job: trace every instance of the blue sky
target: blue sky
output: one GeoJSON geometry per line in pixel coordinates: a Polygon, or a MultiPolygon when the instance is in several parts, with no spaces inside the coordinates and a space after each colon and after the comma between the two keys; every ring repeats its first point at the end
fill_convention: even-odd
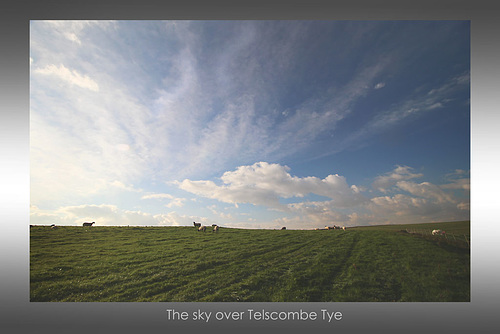
{"type": "Polygon", "coordinates": [[[470,217],[470,30],[469,21],[32,21],[30,25],[30,112],[31,224],[79,225],[84,221],[95,221],[97,225],[192,225],[192,221],[240,228],[319,228],[336,224],[346,226],[464,220],[470,217]]]}

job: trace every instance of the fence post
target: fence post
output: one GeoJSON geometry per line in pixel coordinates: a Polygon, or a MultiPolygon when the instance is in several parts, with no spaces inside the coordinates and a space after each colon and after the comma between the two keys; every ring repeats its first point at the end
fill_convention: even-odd
{"type": "Polygon", "coordinates": [[[470,248],[470,244],[468,239],[466,235],[464,235],[465,239],[465,241],[466,241],[469,248],[470,248]]]}

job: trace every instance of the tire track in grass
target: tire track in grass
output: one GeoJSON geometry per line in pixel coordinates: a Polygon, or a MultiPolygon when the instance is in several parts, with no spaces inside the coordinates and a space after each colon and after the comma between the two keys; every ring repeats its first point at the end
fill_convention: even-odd
{"type": "Polygon", "coordinates": [[[273,245],[266,241],[259,248],[251,250],[240,250],[233,255],[230,261],[224,265],[213,268],[209,268],[201,273],[197,273],[196,276],[201,276],[205,280],[194,280],[186,286],[178,289],[181,294],[183,289],[190,290],[193,286],[200,290],[211,292],[211,294],[200,296],[201,300],[211,300],[224,301],[233,300],[235,301],[242,300],[238,294],[242,287],[245,288],[245,283],[259,275],[267,272],[272,275],[274,267],[282,261],[284,254],[291,256],[299,252],[305,247],[314,242],[314,240],[308,242],[304,244],[304,242],[299,243],[289,244],[290,239],[283,239],[278,243],[273,245]],[[225,277],[224,284],[218,284],[213,282],[221,282],[218,276],[219,271],[224,272],[231,272],[233,275],[225,277]]]}
{"type": "MultiPolygon", "coordinates": [[[[171,296],[175,298],[175,294],[184,295],[184,291],[188,291],[195,290],[200,291],[197,298],[208,299],[235,295],[225,290],[239,290],[234,287],[241,285],[243,281],[260,272],[268,270],[274,266],[282,257],[282,253],[287,253],[292,254],[301,250],[305,246],[302,241],[300,244],[294,243],[290,246],[290,238],[278,239],[277,243],[269,243],[276,240],[272,235],[270,240],[263,240],[252,248],[237,249],[227,256],[225,263],[219,263],[215,266],[207,265],[203,265],[197,269],[204,269],[199,271],[193,268],[188,276],[192,279],[187,284],[179,287],[176,291],[172,291],[171,296]],[[270,258],[274,258],[274,261],[269,261],[270,258]],[[203,295],[202,291],[208,292],[203,295]]],[[[190,300],[193,298],[196,300],[195,296],[188,296],[190,300]]]]}
{"type": "MultiPolygon", "coordinates": [[[[318,268],[325,267],[324,255],[325,249],[331,253],[338,253],[338,242],[343,239],[331,232],[317,232],[321,233],[332,233],[318,235],[312,238],[308,235],[307,240],[303,240],[295,245],[284,248],[279,247],[277,251],[265,255],[255,261],[262,264],[263,268],[255,272],[244,279],[236,282],[219,293],[219,295],[231,295],[236,300],[243,300],[248,297],[252,301],[293,301],[298,299],[302,301],[311,299],[322,300],[323,292],[319,298],[317,293],[312,297],[307,290],[312,286],[318,287],[312,280],[322,280],[323,287],[331,283],[330,273],[318,268]],[[242,294],[237,294],[238,290],[244,290],[242,294]],[[317,273],[321,273],[321,277],[316,277],[317,273]]],[[[339,265],[334,262],[332,272],[338,270],[339,265]]]]}
{"type": "Polygon", "coordinates": [[[342,271],[338,277],[334,287],[334,296],[333,301],[392,301],[399,298],[401,294],[400,287],[391,272],[393,268],[387,264],[391,260],[389,254],[394,252],[394,246],[384,233],[370,232],[366,233],[362,232],[357,232],[356,237],[350,248],[342,271]]]}

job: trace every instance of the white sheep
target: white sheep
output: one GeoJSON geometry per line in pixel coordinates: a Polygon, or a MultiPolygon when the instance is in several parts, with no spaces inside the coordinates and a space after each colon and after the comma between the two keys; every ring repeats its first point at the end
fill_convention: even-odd
{"type": "Polygon", "coordinates": [[[439,229],[435,230],[433,230],[432,233],[432,235],[445,235],[446,233],[446,232],[439,229]]]}

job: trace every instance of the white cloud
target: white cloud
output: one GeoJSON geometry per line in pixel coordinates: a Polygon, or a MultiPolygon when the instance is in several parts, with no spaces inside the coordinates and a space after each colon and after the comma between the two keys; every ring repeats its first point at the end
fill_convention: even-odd
{"type": "Polygon", "coordinates": [[[233,217],[230,213],[226,213],[218,211],[216,205],[212,205],[207,207],[213,214],[225,220],[232,220],[233,218],[233,217]]]}
{"type": "Polygon", "coordinates": [[[59,34],[68,40],[77,44],[81,47],[82,43],[80,36],[87,28],[98,26],[105,29],[111,26],[115,21],[101,20],[46,20],[48,21],[43,21],[49,28],[53,33],[59,34]]]}
{"type": "Polygon", "coordinates": [[[470,191],[470,179],[468,178],[463,178],[461,179],[454,180],[450,183],[444,184],[440,186],[441,188],[446,189],[456,189],[470,191]]]}
{"type": "Polygon", "coordinates": [[[240,166],[235,171],[225,172],[221,178],[223,185],[217,185],[212,181],[192,181],[188,179],[178,183],[179,188],[201,196],[219,200],[228,203],[249,203],[283,210],[287,207],[280,203],[280,198],[304,197],[309,194],[315,194],[331,198],[337,207],[347,207],[359,204],[366,200],[357,189],[349,186],[344,177],[337,175],[329,175],[325,178],[309,177],[302,178],[291,176],[288,172],[289,168],[278,164],[272,164],[265,162],[259,162],[249,166],[240,166]]]}
{"type": "Polygon", "coordinates": [[[446,179],[449,183],[444,184],[440,186],[443,189],[448,189],[463,190],[467,192],[471,191],[470,190],[470,181],[469,174],[470,176],[470,171],[460,170],[462,169],[456,169],[456,170],[450,173],[445,176],[446,179]]]}
{"type": "Polygon", "coordinates": [[[81,45],[81,42],[78,36],[74,33],[66,32],[68,33],[64,33],[64,36],[71,41],[72,41],[80,45],[81,45]]]}
{"type": "Polygon", "coordinates": [[[384,87],[385,87],[385,83],[381,82],[377,83],[374,87],[374,89],[380,89],[384,87]]]}
{"type": "Polygon", "coordinates": [[[163,193],[159,193],[161,194],[151,194],[142,196],[141,199],[174,199],[174,196],[173,196],[169,194],[163,193]]]}
{"type": "Polygon", "coordinates": [[[440,203],[449,202],[453,202],[452,198],[436,185],[432,184],[428,182],[423,182],[419,184],[413,182],[405,181],[400,181],[395,185],[399,188],[410,193],[410,194],[421,197],[433,199],[440,203]]]}
{"type": "Polygon", "coordinates": [[[175,207],[180,207],[184,206],[184,204],[186,200],[185,198],[174,198],[170,203],[166,204],[166,207],[170,208],[175,207]]]}
{"type": "Polygon", "coordinates": [[[420,173],[412,173],[413,168],[406,166],[397,166],[393,171],[377,177],[376,178],[372,185],[374,188],[384,192],[389,188],[397,184],[397,182],[416,178],[420,178],[424,175],[420,173]]]}
{"type": "Polygon", "coordinates": [[[177,198],[172,195],[164,193],[161,193],[157,194],[151,194],[142,196],[141,199],[166,199],[171,201],[165,205],[165,206],[169,208],[176,207],[182,207],[187,199],[185,198],[177,198]]]}
{"type": "Polygon", "coordinates": [[[131,185],[127,185],[117,180],[115,180],[109,183],[109,185],[110,185],[117,188],[131,192],[139,192],[139,193],[143,191],[142,189],[137,189],[133,186],[131,185]]]}
{"type": "Polygon", "coordinates": [[[99,91],[99,85],[87,75],[82,75],[75,70],[71,70],[67,68],[62,64],[58,66],[52,64],[46,66],[42,68],[37,68],[32,71],[36,74],[49,75],[55,76],[69,84],[74,85],[97,92],[99,91]]]}

